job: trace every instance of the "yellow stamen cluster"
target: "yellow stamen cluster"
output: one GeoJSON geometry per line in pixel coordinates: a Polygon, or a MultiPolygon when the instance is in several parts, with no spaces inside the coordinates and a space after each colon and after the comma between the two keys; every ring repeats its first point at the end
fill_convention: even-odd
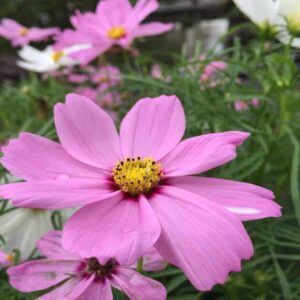
{"type": "Polygon", "coordinates": [[[51,56],[52,60],[56,63],[59,62],[60,59],[64,56],[64,52],[62,51],[54,51],[51,56]]]}
{"type": "Polygon", "coordinates": [[[136,195],[149,192],[153,188],[158,184],[161,178],[162,174],[161,168],[160,164],[155,162],[152,158],[142,158],[138,157],[136,158],[129,158],[116,164],[113,169],[112,175],[115,182],[119,187],[123,191],[132,195],[136,195]]]}
{"type": "Polygon", "coordinates": [[[12,254],[8,254],[6,257],[7,262],[12,263],[14,262],[14,256],[12,254]]]}
{"type": "Polygon", "coordinates": [[[124,27],[120,26],[115,26],[117,27],[114,27],[107,32],[108,37],[111,37],[109,38],[117,40],[123,38],[126,36],[126,31],[124,27]]]}
{"type": "Polygon", "coordinates": [[[29,29],[25,27],[21,27],[19,30],[19,32],[20,36],[24,37],[25,36],[29,33],[29,29]]]}

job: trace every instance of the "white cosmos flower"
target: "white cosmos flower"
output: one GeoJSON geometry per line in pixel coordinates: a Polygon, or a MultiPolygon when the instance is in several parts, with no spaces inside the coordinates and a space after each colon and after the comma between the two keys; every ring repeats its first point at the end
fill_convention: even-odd
{"type": "Polygon", "coordinates": [[[250,20],[258,26],[262,28],[269,26],[273,26],[278,15],[279,5],[280,5],[279,0],[232,0],[236,5],[250,20]]]}
{"type": "MultiPolygon", "coordinates": [[[[5,245],[1,248],[7,253],[11,253],[15,249],[20,250],[22,259],[28,258],[35,248],[37,240],[38,240],[46,233],[53,229],[53,225],[51,219],[53,211],[37,209],[17,208],[6,213],[0,216],[0,235],[5,239],[5,245]]],[[[63,210],[61,212],[63,220],[66,220],[75,210],[63,210]]],[[[12,206],[9,206],[10,209],[12,206]]]]}
{"type": "Polygon", "coordinates": [[[53,71],[59,69],[60,67],[64,67],[79,64],[79,62],[68,56],[72,53],[79,50],[88,48],[91,46],[87,44],[82,44],[66,48],[62,50],[56,50],[51,46],[47,47],[45,50],[41,51],[32,47],[27,45],[22,48],[18,53],[22,60],[17,61],[17,65],[20,67],[28,70],[37,72],[42,73],[53,71]]]}
{"type": "Polygon", "coordinates": [[[280,4],[278,14],[276,20],[276,24],[278,25],[279,33],[278,37],[280,41],[286,44],[291,42],[291,46],[300,48],[300,38],[291,38],[291,36],[300,36],[300,0],[277,0],[280,4]]]}

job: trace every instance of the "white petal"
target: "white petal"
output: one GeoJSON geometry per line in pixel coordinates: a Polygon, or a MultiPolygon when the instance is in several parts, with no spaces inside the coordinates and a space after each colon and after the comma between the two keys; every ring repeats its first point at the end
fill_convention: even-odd
{"type": "Polygon", "coordinates": [[[276,16],[278,12],[279,6],[279,1],[277,0],[276,1],[270,0],[233,0],[233,1],[241,11],[255,23],[260,26],[261,26],[267,23],[272,24],[274,23],[274,19],[276,16]]]}

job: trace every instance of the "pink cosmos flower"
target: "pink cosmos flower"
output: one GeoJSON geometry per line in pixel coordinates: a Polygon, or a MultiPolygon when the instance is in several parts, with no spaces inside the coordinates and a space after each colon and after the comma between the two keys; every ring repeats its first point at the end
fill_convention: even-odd
{"type": "Polygon", "coordinates": [[[76,30],[66,30],[58,37],[57,44],[58,48],[80,43],[84,43],[92,44],[92,48],[88,49],[72,54],[73,58],[80,60],[85,65],[115,45],[125,48],[129,48],[134,39],[145,36],[151,36],[161,34],[174,28],[172,24],[165,24],[158,22],[152,22],[145,24],[140,24],[148,15],[158,9],[159,5],[157,0],[138,0],[133,8],[129,0],[106,0],[99,2],[95,13],[86,13],[82,14],[78,12],[75,16],[71,17],[71,22],[76,30]]]}
{"type": "Polygon", "coordinates": [[[43,41],[52,36],[56,35],[60,32],[58,28],[48,28],[44,29],[38,28],[27,28],[18,23],[14,20],[10,19],[2,19],[0,26],[0,36],[1,36],[11,41],[11,42],[14,47],[27,45],[31,42],[36,42],[43,41]]]}
{"type": "Polygon", "coordinates": [[[84,74],[78,74],[72,73],[68,75],[68,81],[72,83],[83,83],[89,80],[88,75],[84,74]]]}
{"type": "Polygon", "coordinates": [[[238,100],[234,102],[234,109],[237,111],[242,111],[249,110],[250,105],[251,106],[255,107],[259,107],[260,106],[260,102],[259,99],[255,98],[250,101],[246,101],[238,100]]]}
{"type": "Polygon", "coordinates": [[[55,286],[60,285],[48,293],[38,299],[48,299],[109,300],[113,299],[111,286],[125,293],[130,299],[159,300],[166,300],[166,291],[162,284],[152,279],[143,276],[129,267],[112,258],[103,264],[95,257],[87,258],[65,251],[61,244],[61,231],[51,231],[42,238],[37,244],[39,251],[47,258],[34,261],[29,261],[15,267],[11,267],[7,271],[10,280],[10,284],[15,288],[23,292],[29,292],[43,290],[55,286]]]}
{"type": "Polygon", "coordinates": [[[221,61],[212,61],[205,67],[203,72],[200,78],[200,81],[205,82],[213,78],[213,77],[216,72],[225,70],[227,68],[227,64],[225,62],[221,61]]]}
{"type": "Polygon", "coordinates": [[[80,87],[75,90],[75,93],[80,95],[83,96],[84,96],[93,101],[97,101],[98,91],[97,89],[88,87],[80,87]]]}
{"type": "Polygon", "coordinates": [[[172,81],[172,77],[170,76],[164,76],[161,66],[158,64],[154,64],[151,69],[150,73],[153,78],[156,79],[161,80],[167,83],[170,83],[172,81]]]}
{"type": "Polygon", "coordinates": [[[109,87],[115,86],[121,83],[122,81],[121,73],[119,68],[111,65],[106,65],[108,66],[103,66],[98,69],[95,73],[91,75],[91,81],[95,84],[105,84],[109,87]]]}
{"type": "Polygon", "coordinates": [[[78,253],[83,257],[97,257],[100,263],[105,265],[112,256],[126,266],[136,262],[139,256],[154,245],[164,259],[182,269],[195,287],[201,290],[208,290],[218,283],[224,283],[230,271],[241,271],[241,259],[249,259],[253,254],[252,243],[241,221],[281,216],[280,208],[274,201],[272,192],[256,185],[228,180],[193,176],[229,162],[236,157],[236,148],[248,138],[249,133],[236,131],[207,134],[181,141],[185,130],[185,117],[182,105],[177,96],[163,96],[143,99],[137,102],[122,121],[119,134],[107,113],[94,103],[85,97],[69,93],[64,104],[60,103],[55,106],[54,115],[56,127],[61,144],[30,133],[22,133],[18,139],[13,140],[3,149],[4,155],[0,161],[11,173],[27,181],[0,186],[0,196],[11,200],[15,206],[54,209],[70,207],[82,207],[68,220],[63,232],[63,246],[70,252],[78,253]]]}
{"type": "Polygon", "coordinates": [[[92,100],[102,107],[105,108],[112,108],[115,106],[120,104],[122,100],[120,94],[116,92],[112,92],[108,91],[108,89],[101,86],[98,88],[92,88],[88,87],[78,88],[74,91],[78,94],[86,97],[91,100],[92,100]]]}

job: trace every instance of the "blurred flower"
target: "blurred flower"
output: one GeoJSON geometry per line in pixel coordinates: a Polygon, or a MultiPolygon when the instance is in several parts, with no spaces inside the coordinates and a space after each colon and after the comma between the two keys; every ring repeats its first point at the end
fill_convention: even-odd
{"type": "Polygon", "coordinates": [[[88,45],[73,46],[59,51],[54,50],[52,46],[48,47],[43,51],[38,50],[30,46],[25,46],[19,51],[19,55],[22,60],[17,61],[17,65],[22,68],[32,71],[43,73],[54,71],[62,67],[70,66],[78,64],[78,62],[68,56],[74,51],[76,51],[79,49],[88,48],[88,45]]]}
{"type": "Polygon", "coordinates": [[[272,34],[277,36],[280,41],[285,44],[290,44],[294,47],[300,48],[300,0],[254,0],[250,1],[246,0],[233,0],[237,7],[257,25],[264,30],[269,30],[272,34]]]}
{"type": "Polygon", "coordinates": [[[200,81],[202,82],[206,82],[210,80],[213,80],[214,78],[215,73],[219,72],[217,71],[222,71],[226,69],[227,68],[227,64],[225,62],[221,61],[213,61],[206,65],[202,74],[200,77],[200,81]]]}
{"type": "Polygon", "coordinates": [[[84,96],[91,100],[96,101],[97,99],[98,94],[98,90],[96,88],[86,87],[80,87],[76,89],[75,88],[75,93],[79,94],[80,95],[84,96]]]}
{"type": "Polygon", "coordinates": [[[51,231],[38,242],[38,249],[47,258],[34,261],[26,262],[18,266],[9,268],[7,271],[11,285],[18,290],[25,292],[44,290],[52,287],[56,287],[41,298],[54,299],[83,299],[90,300],[113,299],[112,286],[123,292],[131,299],[139,299],[150,300],[148,299],[162,300],[166,300],[166,290],[162,284],[150,278],[145,277],[129,267],[121,261],[117,261],[112,257],[107,257],[106,261],[102,262],[96,257],[82,257],[76,254],[68,252],[62,247],[61,236],[61,231],[51,231]]]}
{"type": "Polygon", "coordinates": [[[259,107],[260,103],[261,102],[257,99],[255,98],[250,101],[248,101],[238,100],[234,102],[234,107],[236,111],[241,111],[248,110],[249,108],[249,106],[258,107],[259,107]]]}
{"type": "Polygon", "coordinates": [[[23,46],[28,44],[31,42],[35,42],[47,40],[46,39],[51,36],[56,35],[60,32],[58,28],[48,28],[44,29],[36,28],[27,28],[18,23],[14,20],[5,18],[1,20],[0,29],[0,36],[1,36],[11,41],[12,45],[16,47],[17,46],[23,46]]]}
{"type": "Polygon", "coordinates": [[[83,83],[89,80],[89,79],[88,75],[84,74],[76,74],[72,73],[68,75],[68,81],[72,83],[83,83]]]}
{"type": "Polygon", "coordinates": [[[232,0],[236,5],[251,21],[261,28],[264,29],[274,26],[275,21],[278,15],[279,4],[280,0],[232,0]]]}
{"type": "Polygon", "coordinates": [[[145,18],[159,7],[158,1],[154,0],[138,0],[133,8],[129,0],[107,0],[98,2],[96,13],[86,13],[82,14],[78,12],[76,15],[71,18],[71,22],[76,30],[66,30],[58,37],[57,44],[58,49],[64,48],[74,44],[87,43],[93,46],[89,49],[85,49],[72,54],[73,58],[80,61],[85,65],[115,45],[125,48],[129,48],[134,39],[145,36],[150,36],[160,34],[173,29],[173,24],[165,24],[158,22],[152,22],[145,24],[140,24],[145,18]]]}
{"type": "Polygon", "coordinates": [[[109,87],[115,86],[121,83],[122,81],[121,73],[119,68],[111,65],[101,66],[98,70],[95,70],[94,74],[91,75],[91,81],[95,84],[103,84],[103,83],[109,87]]]}
{"type": "Polygon", "coordinates": [[[296,0],[276,0],[280,3],[279,10],[276,21],[279,31],[278,37],[281,42],[285,44],[290,44],[294,47],[300,48],[300,1],[296,0]]]}
{"type": "MultiPolygon", "coordinates": [[[[40,239],[42,235],[53,229],[53,225],[51,220],[51,216],[53,213],[53,211],[38,209],[15,208],[0,216],[0,235],[5,239],[5,244],[3,248],[6,252],[11,253],[14,249],[18,249],[21,252],[21,256],[24,260],[28,258],[35,248],[36,243],[38,239],[40,239]]],[[[68,218],[74,210],[64,210],[61,212],[64,220],[68,218]]]]}
{"type": "Polygon", "coordinates": [[[173,82],[172,81],[172,77],[170,76],[164,76],[162,70],[161,65],[157,64],[154,64],[151,69],[150,73],[153,78],[156,79],[163,81],[167,83],[173,82]]]}
{"type": "Polygon", "coordinates": [[[74,94],[68,94],[65,103],[55,104],[54,118],[60,144],[32,134],[25,133],[4,148],[4,155],[1,161],[3,166],[27,181],[0,186],[0,195],[6,199],[10,199],[15,206],[48,209],[60,209],[70,207],[81,207],[66,223],[63,234],[63,247],[84,257],[97,257],[99,263],[103,265],[112,257],[122,265],[130,265],[136,262],[140,256],[153,246],[165,260],[181,268],[198,290],[208,290],[218,283],[224,283],[231,271],[241,271],[241,259],[249,259],[253,254],[253,246],[241,221],[281,216],[280,207],[273,201],[274,196],[271,191],[252,184],[214,178],[189,176],[204,172],[227,163],[236,157],[236,148],[248,138],[249,133],[236,131],[207,134],[181,141],[185,130],[185,115],[180,100],[175,96],[162,96],[155,98],[146,98],[138,101],[121,122],[119,135],[112,120],[105,111],[87,98],[74,94]],[[56,180],[63,175],[66,180],[56,180]]]}
{"type": "Polygon", "coordinates": [[[0,268],[3,267],[7,267],[13,265],[14,261],[14,256],[13,254],[9,254],[5,252],[0,249],[0,268]]]}

